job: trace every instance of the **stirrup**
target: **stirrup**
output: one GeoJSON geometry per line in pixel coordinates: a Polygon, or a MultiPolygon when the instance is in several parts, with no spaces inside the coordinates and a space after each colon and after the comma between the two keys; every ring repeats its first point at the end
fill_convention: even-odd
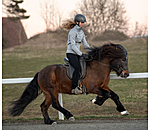
{"type": "Polygon", "coordinates": [[[82,94],[83,93],[81,89],[80,91],[77,86],[75,89],[72,89],[71,93],[78,94],[82,94]]]}

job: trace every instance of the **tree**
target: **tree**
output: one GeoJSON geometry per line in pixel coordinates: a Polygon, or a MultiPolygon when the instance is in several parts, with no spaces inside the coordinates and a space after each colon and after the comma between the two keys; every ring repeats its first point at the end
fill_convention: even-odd
{"type": "Polygon", "coordinates": [[[124,32],[127,30],[127,26],[128,20],[126,16],[125,15],[126,11],[124,7],[124,4],[122,3],[118,0],[83,0],[83,2],[80,2],[82,3],[78,5],[79,9],[77,12],[79,12],[85,15],[90,26],[87,28],[88,32],[95,34],[104,32],[108,30],[111,30],[124,32]]]}
{"type": "Polygon", "coordinates": [[[148,25],[143,23],[140,25],[139,22],[136,21],[135,23],[135,27],[134,25],[132,32],[134,32],[130,35],[135,36],[139,36],[148,35],[148,25]]]}
{"type": "Polygon", "coordinates": [[[23,3],[23,0],[3,0],[3,6],[6,6],[2,9],[5,9],[6,13],[7,13],[8,17],[14,20],[23,19],[27,19],[31,16],[28,15],[25,15],[26,12],[28,12],[24,9],[19,7],[19,4],[23,3]]]}
{"type": "Polygon", "coordinates": [[[46,32],[48,32],[50,30],[55,30],[59,28],[61,24],[62,19],[64,11],[60,11],[57,7],[57,5],[56,0],[54,3],[54,0],[49,0],[47,1],[45,0],[41,2],[40,5],[40,15],[44,22],[46,26],[46,32]]]}

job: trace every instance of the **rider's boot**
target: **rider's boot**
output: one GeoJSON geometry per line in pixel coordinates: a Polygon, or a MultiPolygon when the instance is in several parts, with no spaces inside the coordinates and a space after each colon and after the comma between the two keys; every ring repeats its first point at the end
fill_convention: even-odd
{"type": "Polygon", "coordinates": [[[77,86],[75,89],[72,89],[71,93],[78,94],[82,94],[82,90],[79,90],[77,86]]]}

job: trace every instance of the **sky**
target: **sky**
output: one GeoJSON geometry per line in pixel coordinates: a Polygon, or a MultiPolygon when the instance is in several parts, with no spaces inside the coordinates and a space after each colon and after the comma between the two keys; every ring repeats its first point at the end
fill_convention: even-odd
{"type": "MultiPolygon", "coordinates": [[[[29,38],[34,35],[40,33],[44,32],[45,28],[45,25],[43,20],[39,14],[40,12],[40,3],[41,3],[45,0],[24,0],[24,2],[19,6],[27,10],[27,15],[30,15],[30,18],[22,21],[24,27],[26,31],[27,37],[29,38]]],[[[140,23],[146,23],[148,20],[148,0],[120,0],[124,3],[127,14],[130,19],[130,23],[134,25],[137,20],[140,23]]],[[[58,7],[61,11],[64,11],[64,19],[66,19],[68,18],[71,11],[77,8],[77,3],[79,3],[83,1],[81,0],[53,0],[51,1],[55,1],[58,7]]]]}

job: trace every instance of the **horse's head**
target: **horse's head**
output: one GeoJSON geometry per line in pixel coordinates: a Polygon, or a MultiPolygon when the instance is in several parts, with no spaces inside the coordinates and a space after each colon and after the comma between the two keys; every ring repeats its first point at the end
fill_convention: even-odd
{"type": "Polygon", "coordinates": [[[118,74],[116,75],[126,78],[129,76],[128,63],[128,58],[126,49],[121,45],[119,44],[115,44],[109,43],[111,44],[106,44],[99,48],[96,47],[92,48],[88,55],[92,57],[94,61],[96,61],[104,65],[108,66],[118,74]],[[105,59],[106,57],[109,61],[109,65],[103,63],[103,59],[105,59]]]}
{"type": "Polygon", "coordinates": [[[128,57],[126,49],[121,45],[118,44],[114,45],[113,43],[113,50],[112,48],[113,52],[111,53],[113,53],[111,57],[110,64],[111,68],[116,72],[118,76],[120,76],[124,78],[127,78],[129,76],[128,63],[128,57]]]}

